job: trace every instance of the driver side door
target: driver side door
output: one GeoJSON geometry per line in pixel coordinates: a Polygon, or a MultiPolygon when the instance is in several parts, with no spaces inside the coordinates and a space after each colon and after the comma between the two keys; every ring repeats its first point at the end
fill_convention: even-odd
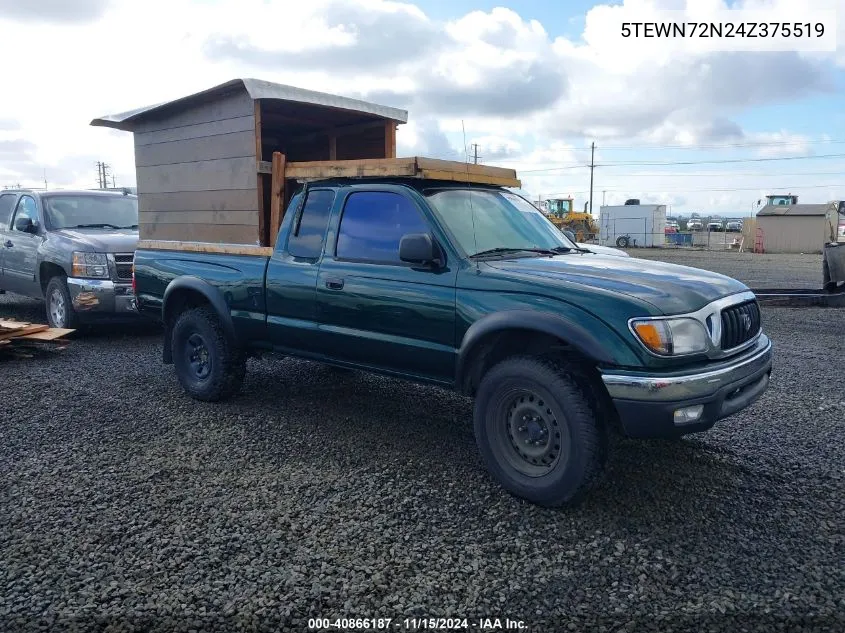
{"type": "Polygon", "coordinates": [[[42,241],[43,223],[40,222],[37,203],[33,197],[28,195],[22,195],[19,199],[12,218],[11,225],[3,237],[4,241],[4,259],[3,264],[5,289],[20,294],[33,297],[41,297],[40,287],[36,278],[37,258],[37,250],[42,241]],[[16,227],[19,221],[28,217],[33,223],[33,232],[20,231],[16,227]]]}

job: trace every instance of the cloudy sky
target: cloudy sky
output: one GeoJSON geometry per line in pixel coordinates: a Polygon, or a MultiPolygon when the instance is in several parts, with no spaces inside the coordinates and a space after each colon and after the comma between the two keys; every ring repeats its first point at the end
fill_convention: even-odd
{"type": "MultiPolygon", "coordinates": [[[[117,185],[135,185],[131,134],[88,126],[91,118],[176,98],[239,77],[252,77],[369,100],[409,110],[409,123],[398,130],[399,153],[463,160],[466,146],[477,143],[480,162],[517,168],[531,197],[570,194],[581,207],[588,198],[590,143],[596,142],[594,209],[632,197],[669,204],[674,213],[748,214],[761,194],[789,191],[808,203],[845,198],[845,53],[707,51],[679,43],[619,39],[620,14],[646,17],[656,8],[688,11],[685,0],[638,0],[601,4],[575,0],[418,0],[413,3],[357,0],[0,0],[0,54],[5,70],[0,99],[0,184],[51,187],[96,186],[98,159],[112,165],[117,185]]],[[[775,15],[783,6],[838,7],[845,16],[845,0],[746,0],[729,5],[763,8],[775,15]]],[[[727,8],[720,0],[693,0],[696,8],[727,8]]]]}

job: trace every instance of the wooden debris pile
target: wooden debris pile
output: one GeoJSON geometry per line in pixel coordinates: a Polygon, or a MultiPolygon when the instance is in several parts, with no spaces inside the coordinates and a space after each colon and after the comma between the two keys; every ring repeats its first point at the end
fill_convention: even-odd
{"type": "Polygon", "coordinates": [[[63,338],[73,332],[73,329],[52,328],[47,325],[35,324],[0,318],[0,358],[9,355],[20,358],[32,358],[35,352],[49,348],[56,350],[64,349],[69,342],[63,338]]]}

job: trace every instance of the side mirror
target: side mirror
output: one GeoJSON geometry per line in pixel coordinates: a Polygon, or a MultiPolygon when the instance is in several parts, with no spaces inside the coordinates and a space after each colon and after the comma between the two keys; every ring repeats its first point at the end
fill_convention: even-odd
{"type": "Polygon", "coordinates": [[[439,250],[430,234],[426,233],[419,233],[417,234],[408,234],[403,236],[400,241],[399,254],[400,260],[405,262],[426,265],[433,264],[440,265],[441,262],[439,254],[439,250]]]}
{"type": "Polygon", "coordinates": [[[563,232],[569,240],[576,244],[577,241],[575,234],[572,231],[568,230],[564,230],[563,232]]]}
{"type": "Polygon", "coordinates": [[[36,227],[31,218],[29,217],[20,217],[15,220],[15,228],[17,231],[29,233],[36,233],[36,227]]]}

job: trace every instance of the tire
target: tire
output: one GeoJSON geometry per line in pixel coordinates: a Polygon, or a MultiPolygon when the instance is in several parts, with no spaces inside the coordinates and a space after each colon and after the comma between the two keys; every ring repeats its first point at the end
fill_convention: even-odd
{"type": "Polygon", "coordinates": [[[64,277],[57,275],[50,278],[45,291],[45,305],[46,317],[49,325],[54,328],[62,328],[75,329],[79,324],[79,317],[73,307],[71,297],[64,277]]]}
{"type": "Polygon", "coordinates": [[[225,333],[215,312],[210,307],[199,307],[182,312],[175,321],[171,333],[173,360],[177,377],[186,393],[197,400],[213,402],[228,399],[237,393],[242,386],[246,371],[246,355],[225,333]]]}
{"type": "Polygon", "coordinates": [[[625,248],[629,246],[629,238],[626,236],[621,236],[617,238],[616,242],[616,246],[621,248],[625,248]]]}
{"type": "Polygon", "coordinates": [[[551,507],[577,504],[599,477],[606,461],[608,441],[606,427],[598,420],[598,407],[570,366],[552,360],[520,356],[501,361],[483,377],[476,396],[474,411],[474,426],[476,439],[481,456],[489,472],[508,492],[536,504],[551,507]],[[529,441],[538,443],[524,446],[529,441]]]}

